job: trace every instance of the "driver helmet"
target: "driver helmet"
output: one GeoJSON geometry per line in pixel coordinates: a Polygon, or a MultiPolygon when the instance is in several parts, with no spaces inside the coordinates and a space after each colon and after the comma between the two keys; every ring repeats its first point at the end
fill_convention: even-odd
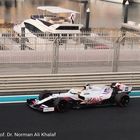
{"type": "Polygon", "coordinates": [[[84,88],[84,89],[89,90],[87,89],[91,89],[91,83],[90,85],[89,83],[85,85],[84,88]]]}

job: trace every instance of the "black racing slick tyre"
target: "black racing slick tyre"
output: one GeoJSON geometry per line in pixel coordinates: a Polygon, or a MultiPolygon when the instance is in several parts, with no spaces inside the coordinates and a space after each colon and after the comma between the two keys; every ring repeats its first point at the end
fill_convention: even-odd
{"type": "Polygon", "coordinates": [[[39,100],[41,100],[45,99],[45,98],[50,96],[51,94],[52,96],[52,92],[48,90],[46,90],[42,91],[39,95],[39,100]]]}
{"type": "Polygon", "coordinates": [[[54,101],[54,105],[55,111],[60,112],[64,112],[68,111],[70,107],[69,108],[69,104],[68,101],[67,101],[63,99],[57,98],[59,99],[55,99],[54,101]]]}
{"type": "Polygon", "coordinates": [[[115,99],[115,103],[116,101],[117,105],[121,107],[126,107],[129,103],[129,99],[130,101],[129,95],[125,93],[119,93],[121,94],[116,94],[115,99]]]}

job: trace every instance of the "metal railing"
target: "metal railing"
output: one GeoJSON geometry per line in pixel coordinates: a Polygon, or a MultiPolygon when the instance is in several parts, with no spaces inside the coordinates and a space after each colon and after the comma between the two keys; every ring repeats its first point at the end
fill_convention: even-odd
{"type": "Polygon", "coordinates": [[[68,89],[74,87],[81,87],[88,83],[97,84],[106,84],[110,85],[113,82],[119,82],[123,83],[136,87],[140,87],[140,72],[120,72],[116,73],[98,73],[74,74],[58,74],[48,75],[44,74],[34,75],[0,75],[0,93],[2,94],[6,92],[11,92],[9,93],[17,92],[34,91],[51,90],[49,89],[53,90],[58,89],[56,90],[64,89],[68,89]]]}

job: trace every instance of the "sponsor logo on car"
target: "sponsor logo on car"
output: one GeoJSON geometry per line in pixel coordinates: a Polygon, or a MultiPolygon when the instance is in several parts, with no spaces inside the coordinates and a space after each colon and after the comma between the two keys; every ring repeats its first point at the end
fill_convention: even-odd
{"type": "Polygon", "coordinates": [[[44,109],[43,107],[43,112],[49,112],[54,111],[54,107],[45,107],[44,109]]]}

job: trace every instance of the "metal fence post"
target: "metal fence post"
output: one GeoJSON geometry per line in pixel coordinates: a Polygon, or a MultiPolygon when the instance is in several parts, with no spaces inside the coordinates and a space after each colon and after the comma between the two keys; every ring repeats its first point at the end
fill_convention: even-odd
{"type": "Polygon", "coordinates": [[[53,50],[52,54],[53,52],[52,57],[52,72],[50,73],[54,74],[58,73],[58,69],[59,55],[59,36],[57,37],[56,38],[53,44],[53,50]]]}
{"type": "Polygon", "coordinates": [[[112,68],[112,72],[118,72],[118,65],[119,61],[120,49],[120,43],[121,42],[117,41],[115,42],[114,42],[113,46],[114,50],[113,55],[112,68]]]}
{"type": "Polygon", "coordinates": [[[21,30],[21,50],[25,50],[25,27],[22,27],[21,30]]]}

